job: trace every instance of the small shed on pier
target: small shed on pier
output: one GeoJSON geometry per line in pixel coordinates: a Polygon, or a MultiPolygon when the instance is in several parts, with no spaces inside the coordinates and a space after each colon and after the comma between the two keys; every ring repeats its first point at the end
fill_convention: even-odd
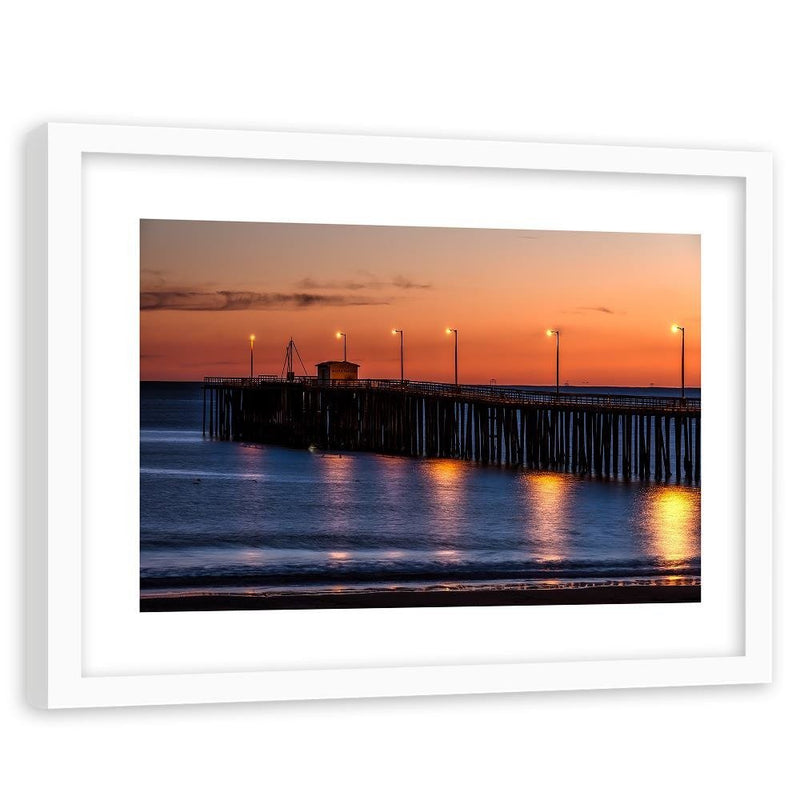
{"type": "Polygon", "coordinates": [[[324,383],[330,383],[338,381],[343,381],[358,380],[358,370],[360,365],[347,361],[326,361],[317,364],[317,377],[319,382],[324,383]]]}

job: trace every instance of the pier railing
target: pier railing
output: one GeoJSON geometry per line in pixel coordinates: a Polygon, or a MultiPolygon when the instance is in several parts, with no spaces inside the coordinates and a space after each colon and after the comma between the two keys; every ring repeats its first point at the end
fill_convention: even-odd
{"type": "Polygon", "coordinates": [[[307,376],[297,376],[291,382],[277,375],[259,375],[253,378],[227,377],[222,376],[205,377],[203,382],[207,387],[252,388],[280,383],[323,387],[327,389],[367,389],[403,392],[423,396],[463,400],[487,400],[497,403],[518,405],[553,406],[566,409],[575,408],[589,408],[609,410],[639,410],[657,413],[700,414],[701,401],[696,398],[661,397],[640,395],[612,394],[587,394],[567,391],[555,392],[500,387],[492,385],[458,385],[450,383],[377,379],[339,380],[327,381],[307,376]]]}

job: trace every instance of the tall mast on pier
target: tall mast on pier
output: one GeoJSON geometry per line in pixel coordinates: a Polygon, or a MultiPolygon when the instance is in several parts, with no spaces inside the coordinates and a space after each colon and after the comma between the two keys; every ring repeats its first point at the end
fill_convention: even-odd
{"type": "Polygon", "coordinates": [[[293,364],[294,355],[296,354],[304,371],[304,375],[308,374],[302,359],[292,337],[290,339],[286,348],[286,353],[284,363],[284,373],[285,371],[287,381],[292,382],[295,378],[295,374],[293,364]]]}

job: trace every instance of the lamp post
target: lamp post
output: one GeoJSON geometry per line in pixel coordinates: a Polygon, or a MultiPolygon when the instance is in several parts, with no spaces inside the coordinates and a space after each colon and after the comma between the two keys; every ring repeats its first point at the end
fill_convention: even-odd
{"type": "Polygon", "coordinates": [[[336,337],[343,339],[344,351],[343,349],[344,359],[345,363],[347,360],[347,334],[343,332],[339,331],[336,333],[336,337]]]}
{"type": "Polygon", "coordinates": [[[393,335],[400,334],[400,359],[401,381],[401,386],[404,382],[404,331],[401,329],[393,329],[392,332],[393,335]]]}
{"type": "Polygon", "coordinates": [[[250,344],[250,379],[253,380],[254,366],[254,344],[255,336],[251,335],[249,338],[250,344]]]}
{"type": "Polygon", "coordinates": [[[685,328],[674,323],[671,327],[673,333],[681,332],[681,401],[685,400],[685,328]]]}
{"type": "Polygon", "coordinates": [[[447,328],[445,333],[454,335],[454,384],[458,387],[458,330],[451,328],[447,328]]]}
{"type": "Polygon", "coordinates": [[[545,333],[549,336],[555,335],[556,339],[556,395],[558,396],[560,392],[560,377],[559,373],[560,367],[560,331],[555,329],[548,329],[545,333]]]}

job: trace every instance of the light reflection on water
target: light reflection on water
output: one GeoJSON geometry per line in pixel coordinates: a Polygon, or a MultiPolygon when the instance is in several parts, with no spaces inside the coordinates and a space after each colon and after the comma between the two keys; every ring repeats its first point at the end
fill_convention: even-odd
{"type": "Polygon", "coordinates": [[[531,555],[542,562],[558,562],[567,557],[569,544],[565,526],[566,513],[574,491],[574,482],[564,475],[543,473],[532,473],[524,476],[524,482],[529,515],[528,533],[531,541],[531,555]]]}
{"type": "MultiPolygon", "coordinates": [[[[340,457],[325,454],[310,456],[320,468],[320,478],[327,489],[325,493],[326,501],[323,520],[329,530],[343,534],[347,534],[350,527],[349,521],[351,517],[355,488],[352,478],[353,461],[352,457],[340,457]]],[[[336,561],[336,556],[330,556],[336,561]]]]}
{"type": "MultiPolygon", "coordinates": [[[[456,545],[460,528],[463,522],[461,513],[465,488],[467,484],[467,465],[460,461],[444,459],[436,459],[421,462],[423,481],[428,485],[437,519],[437,530],[441,538],[451,545],[456,545]]],[[[445,559],[459,556],[458,552],[451,547],[440,548],[436,554],[445,559]]]]}
{"type": "Polygon", "coordinates": [[[684,487],[666,486],[653,486],[644,496],[642,512],[642,518],[650,551],[661,563],[669,566],[684,563],[691,559],[699,558],[700,552],[699,537],[692,534],[699,529],[700,515],[700,493],[684,487]]]}

